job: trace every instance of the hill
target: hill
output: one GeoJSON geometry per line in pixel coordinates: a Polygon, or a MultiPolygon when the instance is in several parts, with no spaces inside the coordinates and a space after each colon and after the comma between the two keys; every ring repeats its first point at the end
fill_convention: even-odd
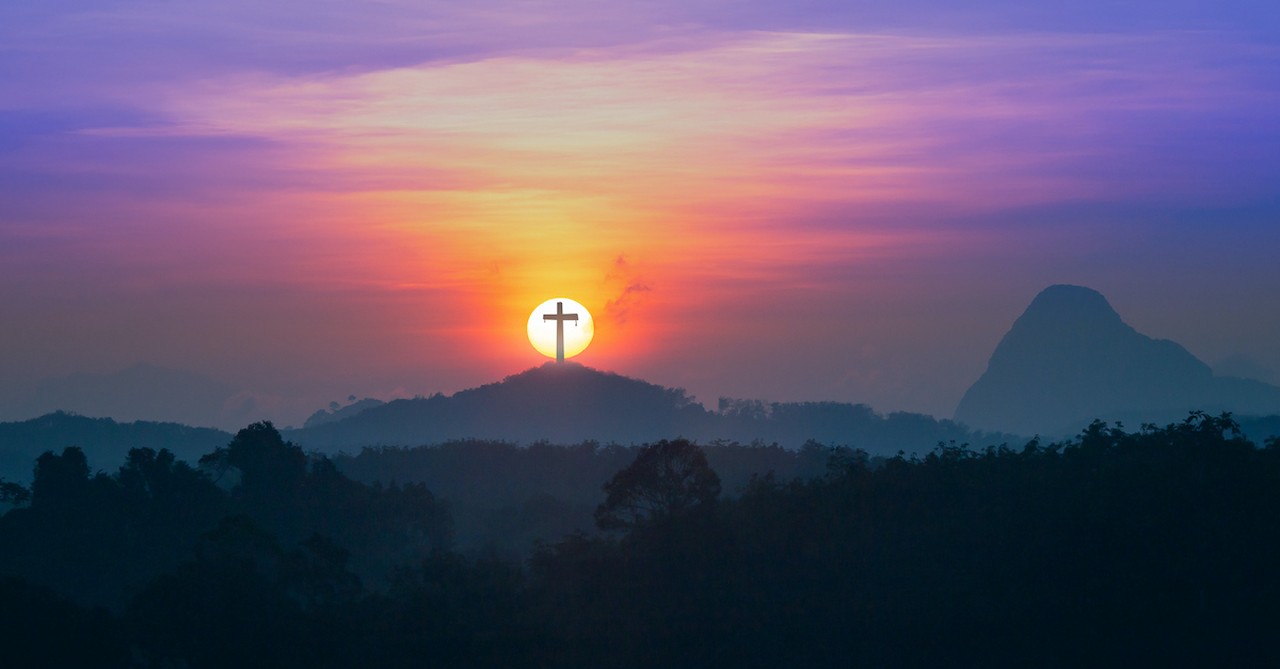
{"type": "Polygon", "coordinates": [[[414,445],[464,439],[530,441],[545,440],[557,443],[576,443],[587,440],[635,442],[680,435],[706,419],[708,413],[680,390],[675,390],[570,363],[547,363],[496,382],[446,396],[397,400],[365,409],[356,415],[290,432],[288,436],[309,448],[325,450],[373,445],[414,445]]]}
{"type": "Polygon", "coordinates": [[[939,442],[954,441],[982,445],[1021,441],[1012,435],[975,433],[953,422],[917,414],[897,413],[882,416],[866,406],[830,402],[784,403],[722,399],[718,411],[709,411],[681,391],[571,363],[548,363],[492,383],[446,396],[400,400],[372,407],[347,418],[288,432],[288,437],[310,449],[326,451],[388,445],[411,446],[467,439],[531,443],[539,441],[567,444],[595,441],[606,443],[636,444],[680,436],[701,441],[773,442],[796,448],[813,439],[826,444],[854,446],[877,455],[929,450],[939,442]]]}
{"type": "Polygon", "coordinates": [[[955,412],[955,420],[983,429],[1001,429],[1023,434],[1065,435],[1075,433],[1094,419],[1123,420],[1129,424],[1170,422],[1184,418],[1189,410],[1232,411],[1242,414],[1280,413],[1280,388],[1252,380],[1215,376],[1210,367],[1173,341],[1147,337],[1126,324],[1101,293],[1080,286],[1054,285],[1039,293],[997,346],[984,373],[965,394],[955,412]]]}

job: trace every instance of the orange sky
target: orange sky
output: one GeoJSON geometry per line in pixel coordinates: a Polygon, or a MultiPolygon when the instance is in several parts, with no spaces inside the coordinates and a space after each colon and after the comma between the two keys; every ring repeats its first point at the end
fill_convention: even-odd
{"type": "Polygon", "coordinates": [[[1239,354],[1280,369],[1280,319],[1255,306],[1276,296],[1276,154],[1274,45],[1235,24],[1216,31],[1099,22],[1082,15],[1022,24],[979,20],[927,25],[875,17],[817,21],[775,6],[725,22],[693,4],[603,8],[587,3],[566,14],[498,3],[427,10],[395,2],[364,9],[339,2],[303,15],[241,2],[183,9],[125,2],[18,14],[0,36],[35,66],[4,69],[1,106],[0,305],[9,315],[0,403],[26,383],[78,371],[106,372],[143,360],[207,374],[255,394],[263,410],[287,423],[348,392],[386,397],[453,390],[493,380],[541,362],[522,334],[530,309],[553,295],[573,297],[595,313],[598,331],[582,363],[689,389],[711,405],[719,395],[848,401],[947,415],[1025,301],[1051,282],[1081,283],[1102,290],[1134,324],[1183,342],[1208,361],[1239,354]],[[1203,319],[1179,318],[1182,299],[1197,300],[1203,319]]]}

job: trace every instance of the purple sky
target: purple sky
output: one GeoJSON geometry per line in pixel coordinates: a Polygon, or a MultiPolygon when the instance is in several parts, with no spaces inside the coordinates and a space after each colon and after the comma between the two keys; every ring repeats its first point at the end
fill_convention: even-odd
{"type": "Polygon", "coordinates": [[[242,2],[53,0],[0,4],[0,419],[27,418],[29,390],[46,378],[117,371],[138,362],[197,372],[240,392],[205,420],[227,428],[263,416],[288,424],[347,394],[389,397],[458,391],[541,363],[523,334],[530,309],[556,294],[578,299],[596,314],[596,338],[582,363],[686,389],[711,406],[719,396],[850,401],[948,416],[1009,325],[1038,291],[1055,282],[1098,288],[1139,332],[1174,340],[1221,369],[1280,383],[1280,6],[1273,2],[1088,2],[1052,7],[1035,3],[849,2],[242,2]]]}

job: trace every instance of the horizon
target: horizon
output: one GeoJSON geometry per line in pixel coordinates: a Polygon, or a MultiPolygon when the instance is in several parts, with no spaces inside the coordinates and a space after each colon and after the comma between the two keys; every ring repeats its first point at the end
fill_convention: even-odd
{"type": "Polygon", "coordinates": [[[543,360],[524,335],[530,310],[553,295],[579,300],[595,317],[595,340],[575,361],[688,393],[707,407],[723,396],[777,402],[836,401],[949,418],[1008,328],[1042,289],[1062,282],[1096,289],[1139,333],[1176,342],[1221,373],[1280,381],[1280,151],[1280,8],[1262,2],[1231,2],[1208,10],[1192,3],[1021,7],[988,1],[959,12],[935,1],[861,6],[682,3],[556,5],[488,3],[466,7],[232,2],[211,6],[69,0],[60,4],[0,7],[0,157],[0,420],[10,420],[39,384],[79,374],[103,375],[143,363],[209,378],[208,396],[227,392],[209,421],[246,417],[296,425],[334,400],[450,394],[515,374],[543,360]]]}

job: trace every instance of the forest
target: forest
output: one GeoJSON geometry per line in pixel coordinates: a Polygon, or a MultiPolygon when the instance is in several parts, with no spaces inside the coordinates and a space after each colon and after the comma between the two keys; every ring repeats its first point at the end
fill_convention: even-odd
{"type": "Polygon", "coordinates": [[[871,457],[864,451],[811,444],[794,451],[773,446],[662,440],[636,447],[462,442],[412,449],[376,449],[334,458],[306,452],[267,423],[252,424],[191,466],[164,449],[135,448],[115,473],[92,472],[81,448],[41,454],[30,485],[0,482],[0,500],[10,508],[0,519],[0,664],[6,667],[511,667],[1080,666],[1085,664],[1274,665],[1280,658],[1272,638],[1280,613],[1280,439],[1252,443],[1231,416],[1196,413],[1177,423],[1130,430],[1098,421],[1070,440],[979,448],[947,442],[920,456],[871,457]]]}

